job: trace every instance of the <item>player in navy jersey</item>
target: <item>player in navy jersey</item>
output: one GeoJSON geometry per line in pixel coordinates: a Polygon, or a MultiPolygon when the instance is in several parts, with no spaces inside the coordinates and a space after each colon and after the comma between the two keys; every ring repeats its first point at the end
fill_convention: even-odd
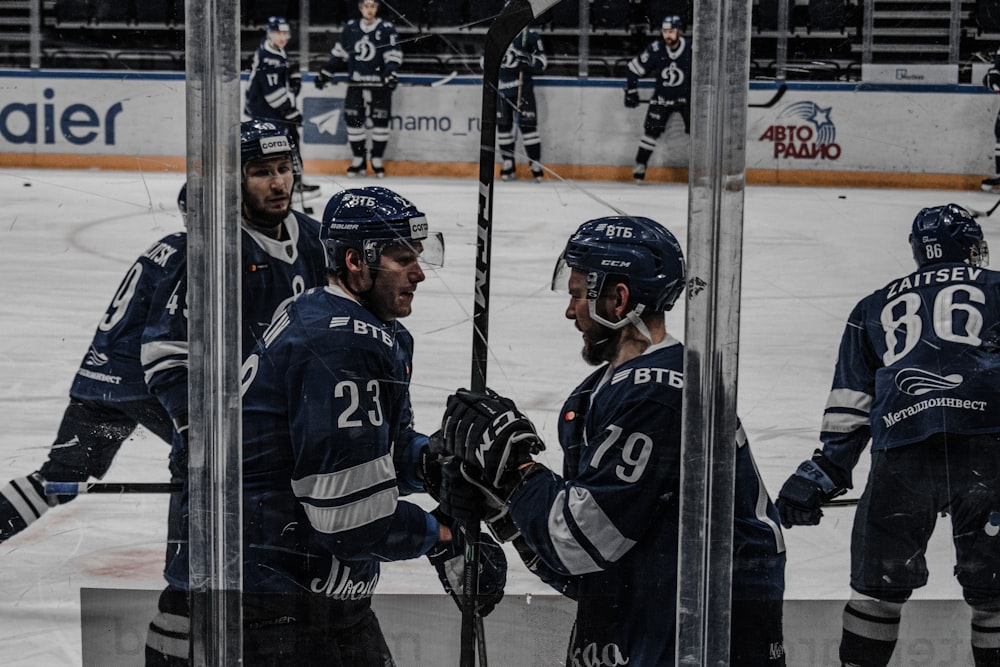
{"type": "MultiPolygon", "coordinates": [[[[244,112],[249,118],[281,123],[291,138],[297,151],[301,151],[299,127],[303,124],[303,115],[296,105],[296,99],[301,89],[301,74],[296,63],[290,62],[285,49],[290,38],[290,26],[284,17],[273,16],[268,19],[265,34],[254,54],[246,92],[244,112]]],[[[304,193],[319,194],[319,186],[306,184],[299,180],[294,186],[304,193]]],[[[301,172],[301,156],[297,155],[299,162],[297,166],[301,172]]]]}
{"type": "MultiPolygon", "coordinates": [[[[442,428],[446,451],[464,460],[461,473],[484,489],[486,518],[496,534],[512,540],[531,570],[561,593],[578,602],[566,665],[674,665],[677,581],[684,346],[666,332],[664,316],[684,289],[685,269],[681,248],[671,233],[648,218],[620,216],[586,221],[570,238],[554,272],[553,289],[569,289],[569,303],[564,314],[582,334],[584,361],[600,367],[572,392],[560,412],[558,435],[564,458],[561,476],[530,457],[542,447],[531,423],[509,400],[492,393],[459,391],[449,399],[442,428]]],[[[737,427],[732,588],[731,665],[783,665],[782,614],[785,554],[778,514],[759,477],[743,430],[734,414],[737,427]]]]}
{"type": "Polygon", "coordinates": [[[72,500],[75,496],[64,495],[47,497],[44,493],[44,481],[85,481],[91,478],[103,478],[124,441],[140,426],[167,442],[171,442],[172,425],[167,412],[146,387],[140,357],[141,336],[149,321],[157,316],[154,295],[182,261],[187,234],[179,232],[164,237],[149,247],[132,265],[123,278],[99,323],[69,391],[69,401],[47,459],[38,470],[26,476],[12,479],[0,489],[0,542],[19,533],[54,505],[72,500]]]}
{"type": "Polygon", "coordinates": [[[390,124],[392,113],[392,94],[398,84],[397,72],[403,61],[403,54],[398,44],[397,34],[393,24],[377,17],[380,4],[377,0],[363,0],[358,4],[362,18],[349,20],[344,28],[339,42],[333,47],[330,57],[315,79],[316,88],[322,89],[332,78],[337,71],[346,69],[348,90],[345,99],[345,110],[348,138],[353,157],[352,163],[346,173],[350,177],[367,175],[366,160],[368,156],[375,176],[380,179],[385,173],[383,158],[390,135],[390,124]],[[367,151],[366,123],[371,120],[371,151],[367,151]]]}
{"type": "Polygon", "coordinates": [[[820,433],[822,447],[785,482],[777,501],[784,526],[818,524],[823,503],[853,487],[852,471],[870,439],[871,469],[855,515],[851,548],[851,598],[844,610],[840,657],[843,665],[886,665],[890,661],[898,635],[902,607],[915,589],[926,584],[928,575],[924,554],[939,514],[951,514],[956,560],[955,575],[972,610],[971,642],[975,665],[1000,665],[1000,381],[1000,273],[987,270],[988,248],[979,225],[964,208],[951,204],[921,210],[914,219],[909,239],[918,270],[891,282],[860,301],[851,312],[843,335],[820,433]]]}
{"type": "MultiPolygon", "coordinates": [[[[462,562],[463,545],[452,537],[451,522],[439,512],[429,513],[399,496],[424,489],[430,447],[428,438],[414,430],[409,394],[414,338],[399,321],[411,313],[416,290],[425,277],[423,266],[442,266],[444,245],[440,233],[430,232],[426,218],[412,203],[387,188],[367,187],[340,192],[327,203],[320,233],[327,251],[328,283],[297,298],[271,326],[243,366],[244,617],[258,631],[244,634],[244,655],[249,665],[275,660],[297,665],[321,655],[325,665],[382,667],[393,663],[370,604],[383,562],[429,556],[442,577],[446,561],[462,562]]],[[[487,613],[501,596],[506,564],[499,545],[491,544],[487,568],[481,575],[493,595],[482,613],[487,613]]]]}
{"type": "MultiPolygon", "coordinates": [[[[284,128],[270,122],[255,120],[240,124],[242,179],[241,287],[242,353],[248,355],[276,315],[297,296],[325,281],[325,255],[319,236],[319,222],[291,208],[295,149],[284,128]]],[[[142,338],[141,358],[147,386],[167,410],[177,430],[171,453],[171,471],[186,478],[188,414],[188,341],[186,257],[183,247],[170,279],[162,281],[154,300],[157,305],[142,338]]],[[[172,546],[165,573],[168,585],[160,601],[161,614],[154,620],[147,638],[147,664],[171,664],[170,659],[186,659],[188,650],[186,628],[179,642],[176,618],[186,619],[186,590],[188,586],[187,543],[183,539],[172,546]]],[[[179,535],[187,536],[187,490],[181,492],[179,506],[171,511],[170,526],[181,525],[179,535]]]]}
{"type": "Polygon", "coordinates": [[[682,35],[686,22],[679,16],[671,15],[664,18],[662,25],[662,39],[655,40],[646,47],[644,51],[629,62],[625,95],[625,106],[630,109],[639,106],[638,82],[641,77],[652,75],[656,77],[655,87],[644,121],[644,134],[640,141],[635,160],[633,175],[638,183],[644,180],[649,159],[672,114],[676,112],[680,114],[684,124],[685,133],[689,133],[690,125],[691,66],[692,51],[690,42],[682,35]]]}
{"type": "Polygon", "coordinates": [[[520,130],[522,141],[533,177],[540,182],[544,174],[541,162],[541,142],[538,130],[538,112],[533,82],[534,75],[543,73],[548,63],[541,38],[537,30],[525,27],[508,47],[501,62],[498,86],[497,139],[502,161],[501,176],[504,181],[516,178],[515,140],[515,121],[520,130]]]}

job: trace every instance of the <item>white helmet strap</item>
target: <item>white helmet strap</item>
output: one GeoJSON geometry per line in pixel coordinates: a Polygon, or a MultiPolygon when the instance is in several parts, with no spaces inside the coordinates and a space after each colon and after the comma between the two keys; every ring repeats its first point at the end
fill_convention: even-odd
{"type": "Polygon", "coordinates": [[[602,325],[614,330],[621,329],[631,323],[639,332],[643,336],[652,344],[653,342],[651,334],[641,318],[641,314],[644,312],[645,306],[640,304],[626,314],[625,317],[617,322],[612,322],[597,314],[596,309],[596,299],[588,299],[589,310],[589,314],[592,319],[602,325]]]}

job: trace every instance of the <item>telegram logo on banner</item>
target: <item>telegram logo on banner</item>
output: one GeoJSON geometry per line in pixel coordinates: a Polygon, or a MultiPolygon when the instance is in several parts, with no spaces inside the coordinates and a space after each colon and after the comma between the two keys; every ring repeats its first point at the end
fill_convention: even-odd
{"type": "Polygon", "coordinates": [[[320,144],[343,145],[348,144],[346,126],[344,119],[344,99],[340,97],[308,97],[303,99],[303,142],[307,144],[320,144]]]}

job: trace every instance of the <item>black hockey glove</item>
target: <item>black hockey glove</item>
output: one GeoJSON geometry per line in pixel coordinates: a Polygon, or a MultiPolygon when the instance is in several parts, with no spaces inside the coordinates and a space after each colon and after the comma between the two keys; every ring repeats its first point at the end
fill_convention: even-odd
{"type": "Polygon", "coordinates": [[[842,473],[836,469],[822,453],[817,450],[812,459],[803,462],[784,484],[780,490],[776,504],[783,527],[788,528],[798,525],[817,525],[823,515],[822,504],[846,492],[848,485],[842,473]]]}
{"type": "Polygon", "coordinates": [[[293,96],[297,96],[300,94],[302,85],[302,74],[297,63],[289,63],[289,89],[293,96]]]}
{"type": "Polygon", "coordinates": [[[625,108],[634,108],[638,107],[640,102],[639,97],[638,88],[624,88],[625,93],[624,104],[625,108]]]}
{"type": "Polygon", "coordinates": [[[317,74],[314,82],[317,89],[323,89],[327,83],[331,81],[333,77],[333,73],[328,71],[324,68],[317,74]]]}
{"type": "Polygon", "coordinates": [[[488,389],[484,392],[476,392],[460,389],[448,399],[442,425],[446,451],[467,463],[462,469],[467,475],[477,477],[489,489],[506,492],[500,495],[505,501],[521,481],[520,469],[533,462],[531,456],[543,450],[544,446],[529,419],[517,409],[514,402],[488,389]]]}
{"type": "MultiPolygon", "coordinates": [[[[436,510],[433,514],[441,523],[450,527],[454,538],[448,542],[439,542],[426,554],[435,569],[444,589],[458,605],[459,609],[463,608],[465,532],[460,523],[436,510]]],[[[476,612],[483,617],[487,616],[503,598],[507,569],[507,562],[502,548],[486,534],[480,533],[479,540],[476,544],[478,549],[479,577],[479,588],[476,600],[476,612]]]]}
{"type": "Polygon", "coordinates": [[[990,68],[984,77],[983,82],[985,86],[994,92],[1000,93],[1000,71],[994,68],[990,68]]]}
{"type": "Polygon", "coordinates": [[[398,86],[398,77],[395,72],[389,72],[383,79],[383,83],[384,87],[390,91],[394,91],[398,86]]]}

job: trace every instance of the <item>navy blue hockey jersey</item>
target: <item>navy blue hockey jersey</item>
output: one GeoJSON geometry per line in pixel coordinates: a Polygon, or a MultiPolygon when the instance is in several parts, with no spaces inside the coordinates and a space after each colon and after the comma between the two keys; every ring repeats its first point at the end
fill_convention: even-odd
{"type": "MultiPolygon", "coordinates": [[[[682,424],[683,346],[670,338],[609,372],[607,365],[590,375],[568,398],[559,417],[559,440],[564,453],[563,475],[537,474],[512,496],[510,516],[542,563],[538,574],[555,589],[578,601],[577,624],[572,651],[618,657],[618,662],[601,664],[659,665],[673,664],[679,513],[680,444],[682,424]]],[[[759,477],[742,426],[737,431],[733,595],[745,599],[782,598],[783,580],[775,586],[756,581],[754,562],[777,561],[785,550],[777,513],[759,477]]]]}
{"type": "Polygon", "coordinates": [[[522,87],[522,95],[533,89],[533,75],[543,73],[547,66],[547,60],[540,34],[535,29],[525,29],[515,38],[505,52],[500,65],[498,87],[499,93],[511,96],[516,96],[518,87],[522,87]],[[518,58],[518,51],[530,58],[530,71],[521,76],[521,62],[518,58]]]}
{"type": "Polygon", "coordinates": [[[1000,273],[962,263],[933,264],[894,281],[861,300],[850,314],[843,336],[821,431],[824,454],[846,471],[853,468],[870,437],[874,451],[917,443],[937,433],[973,434],[1000,433],[1000,273]]]}
{"type": "MultiPolygon", "coordinates": [[[[277,241],[243,224],[241,239],[242,297],[242,354],[245,359],[274,317],[293,299],[311,288],[325,283],[325,253],[319,238],[319,223],[300,212],[292,211],[284,222],[289,238],[283,241],[277,241]]],[[[187,424],[187,374],[188,370],[186,248],[182,248],[181,260],[174,266],[175,276],[161,286],[161,294],[156,298],[157,308],[153,315],[157,318],[147,330],[142,343],[142,360],[146,382],[151,392],[158,397],[176,424],[187,424]]]]}
{"type": "Polygon", "coordinates": [[[386,75],[399,69],[403,61],[403,54],[398,44],[397,33],[392,23],[381,19],[368,26],[356,18],[346,24],[342,32],[340,40],[332,49],[331,55],[323,69],[331,74],[346,68],[348,81],[362,83],[381,83],[386,75]]]}
{"type": "Polygon", "coordinates": [[[284,49],[279,49],[263,38],[254,55],[245,100],[244,113],[251,118],[283,120],[296,111],[295,101],[289,86],[289,63],[284,49]]]}
{"type": "Polygon", "coordinates": [[[650,75],[656,77],[653,100],[661,103],[681,100],[690,101],[691,77],[691,48],[689,40],[680,36],[680,44],[672,51],[661,38],[650,43],[643,52],[628,63],[628,79],[631,87],[637,84],[638,79],[650,75]]]}
{"type": "Polygon", "coordinates": [[[147,249],[133,264],[123,278],[99,324],[70,389],[70,396],[74,398],[112,403],[148,399],[150,394],[145,384],[140,355],[142,336],[149,320],[159,317],[159,310],[155,308],[154,294],[161,285],[169,282],[178,267],[183,265],[186,245],[186,233],[178,232],[162,238],[147,249]]]}
{"type": "Polygon", "coordinates": [[[345,625],[353,624],[358,601],[368,601],[377,585],[380,562],[415,558],[425,553],[438,539],[438,522],[418,506],[401,500],[393,456],[394,449],[407,447],[416,435],[412,428],[409,395],[413,338],[400,322],[383,323],[338,287],[328,286],[310,291],[293,302],[265,333],[262,343],[244,363],[243,429],[244,589],[255,592],[311,592],[344,603],[345,625]]]}

